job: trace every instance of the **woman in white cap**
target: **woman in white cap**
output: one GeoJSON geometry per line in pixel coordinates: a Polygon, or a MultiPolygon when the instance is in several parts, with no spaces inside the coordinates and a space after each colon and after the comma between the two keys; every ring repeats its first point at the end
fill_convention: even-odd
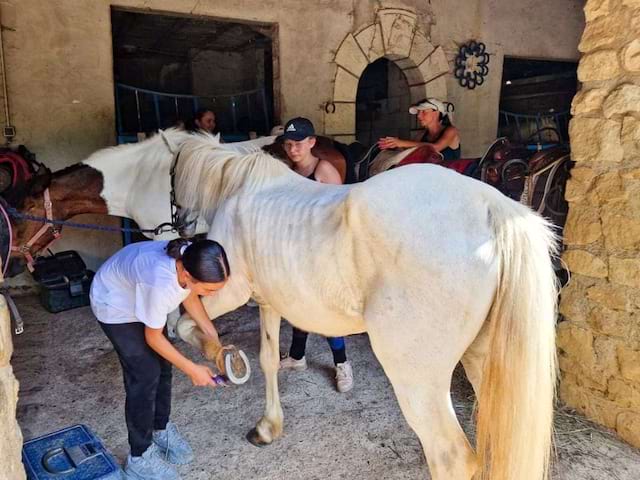
{"type": "Polygon", "coordinates": [[[396,137],[383,137],[378,142],[379,149],[408,148],[430,145],[443,155],[444,160],[455,160],[460,158],[460,137],[457,128],[451,124],[449,115],[454,109],[452,104],[432,98],[426,98],[409,108],[409,113],[416,115],[420,124],[425,130],[417,141],[403,140],[396,137]]]}

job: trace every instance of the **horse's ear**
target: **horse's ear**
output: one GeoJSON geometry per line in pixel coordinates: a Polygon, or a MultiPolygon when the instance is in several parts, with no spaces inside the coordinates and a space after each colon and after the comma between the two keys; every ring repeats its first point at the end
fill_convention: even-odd
{"type": "Polygon", "coordinates": [[[33,178],[31,181],[27,191],[28,195],[32,196],[36,196],[42,194],[46,188],[50,186],[52,178],[52,174],[50,169],[45,167],[39,169],[38,173],[33,178]]]}

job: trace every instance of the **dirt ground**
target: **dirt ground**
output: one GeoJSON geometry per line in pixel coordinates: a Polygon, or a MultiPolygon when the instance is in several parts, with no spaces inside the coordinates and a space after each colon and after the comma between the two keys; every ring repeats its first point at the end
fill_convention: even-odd
{"type": "MultiPolygon", "coordinates": [[[[182,478],[191,480],[282,479],[429,479],[420,443],[402,417],[391,387],[372,353],[366,334],[347,338],[348,355],[354,366],[355,389],[347,394],[338,394],[333,387],[331,355],[325,340],[317,336],[310,336],[307,354],[309,369],[304,372],[287,372],[280,375],[280,389],[285,417],[285,435],[270,447],[257,448],[246,442],[245,436],[262,414],[264,403],[264,380],[258,364],[259,328],[257,309],[244,307],[219,319],[217,324],[225,343],[233,343],[244,349],[251,359],[254,374],[246,385],[221,389],[195,388],[180,371],[174,374],[173,409],[172,418],[197,452],[192,465],[179,467],[182,478]]],[[[122,462],[128,453],[123,411],[124,397],[120,369],[116,355],[87,307],[54,315],[46,312],[34,296],[15,299],[25,320],[25,333],[15,338],[14,371],[20,382],[18,418],[25,440],[78,423],[86,424],[99,435],[109,450],[122,462]]],[[[593,424],[566,408],[559,408],[557,418],[557,453],[554,461],[553,478],[560,480],[637,480],[640,476],[640,452],[617,439],[612,433],[593,424]]],[[[455,408],[465,431],[473,435],[471,416],[473,394],[462,373],[457,371],[452,390],[455,408]]],[[[199,353],[180,341],[176,346],[193,359],[200,359],[199,353]]],[[[280,348],[288,347],[291,329],[283,323],[280,348]]]]}

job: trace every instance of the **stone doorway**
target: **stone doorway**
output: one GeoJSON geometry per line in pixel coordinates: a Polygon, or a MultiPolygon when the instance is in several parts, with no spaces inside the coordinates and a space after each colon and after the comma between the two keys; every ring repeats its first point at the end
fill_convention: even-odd
{"type": "Polygon", "coordinates": [[[366,67],[359,81],[356,102],[356,140],[365,145],[371,145],[383,136],[393,136],[401,138],[410,138],[411,130],[411,119],[407,112],[410,105],[410,100],[408,83],[401,69],[385,58],[380,58],[366,67]]]}
{"type": "Polygon", "coordinates": [[[405,76],[408,86],[408,102],[412,103],[429,96],[447,99],[447,90],[445,76],[449,69],[443,48],[432,44],[428,35],[418,23],[416,14],[408,10],[387,8],[379,10],[373,23],[353,33],[349,33],[342,41],[334,57],[336,68],[332,98],[325,104],[324,133],[344,143],[350,143],[356,140],[356,109],[358,85],[365,69],[371,64],[382,58],[394,64],[405,76]]]}

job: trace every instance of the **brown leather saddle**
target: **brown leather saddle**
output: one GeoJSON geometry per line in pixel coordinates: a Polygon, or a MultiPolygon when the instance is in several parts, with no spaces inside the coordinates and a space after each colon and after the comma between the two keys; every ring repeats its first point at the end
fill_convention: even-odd
{"type": "Polygon", "coordinates": [[[562,226],[565,220],[568,207],[564,198],[564,192],[570,169],[573,164],[571,160],[569,147],[561,144],[542,150],[533,152],[523,145],[511,143],[507,138],[498,138],[489,148],[484,156],[480,158],[473,176],[484,182],[492,185],[506,195],[529,206],[540,213],[552,219],[557,225],[562,226]]]}

